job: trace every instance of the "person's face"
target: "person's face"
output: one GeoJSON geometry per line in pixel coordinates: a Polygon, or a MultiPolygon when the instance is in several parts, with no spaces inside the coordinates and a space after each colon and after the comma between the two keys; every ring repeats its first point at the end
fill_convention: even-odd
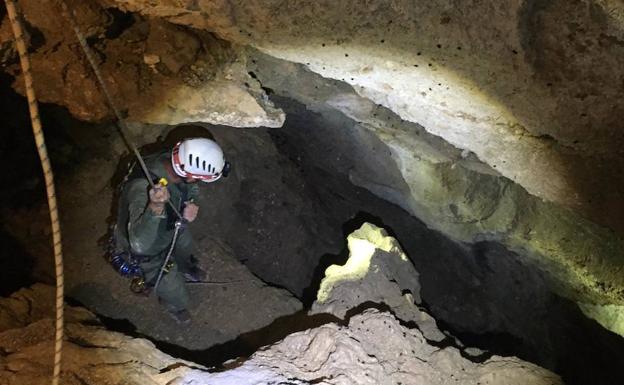
{"type": "Polygon", "coordinates": [[[198,182],[198,179],[193,178],[189,176],[183,178],[185,183],[188,184],[194,184],[198,182]]]}

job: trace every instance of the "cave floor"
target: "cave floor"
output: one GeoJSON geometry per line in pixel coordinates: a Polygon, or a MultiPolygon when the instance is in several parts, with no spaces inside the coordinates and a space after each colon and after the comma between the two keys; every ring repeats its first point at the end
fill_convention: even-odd
{"type": "Polygon", "coordinates": [[[294,313],[301,308],[301,303],[287,291],[270,286],[255,276],[232,255],[232,251],[215,239],[204,238],[199,241],[196,257],[209,274],[205,283],[187,283],[191,302],[190,310],[193,321],[188,325],[179,325],[169,317],[154,295],[148,297],[138,296],[130,292],[128,280],[116,275],[103,258],[75,261],[70,270],[70,288],[68,295],[102,316],[116,328],[131,334],[145,336],[154,341],[191,350],[202,350],[235,339],[241,334],[264,327],[278,317],[294,313]]]}

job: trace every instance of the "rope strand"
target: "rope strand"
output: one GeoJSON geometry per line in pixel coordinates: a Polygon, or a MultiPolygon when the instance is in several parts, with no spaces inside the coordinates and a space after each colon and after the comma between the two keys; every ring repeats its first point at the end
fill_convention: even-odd
{"type": "Polygon", "coordinates": [[[64,307],[64,282],[62,245],[61,234],[54,182],[54,177],[47,151],[41,124],[38,107],[31,71],[31,67],[25,44],[23,30],[17,18],[17,12],[13,0],[4,0],[15,39],[17,49],[24,78],[33,133],[44,175],[52,232],[52,237],[55,262],[56,284],[56,322],[54,356],[54,366],[52,384],[58,385],[59,381],[61,368],[64,321],[63,311],[64,307]]]}

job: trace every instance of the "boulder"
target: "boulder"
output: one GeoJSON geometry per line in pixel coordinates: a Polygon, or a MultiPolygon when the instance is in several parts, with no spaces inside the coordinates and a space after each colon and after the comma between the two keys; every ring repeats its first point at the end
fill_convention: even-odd
{"type": "Polygon", "coordinates": [[[315,301],[312,306],[311,314],[328,313],[344,319],[349,311],[361,305],[380,305],[387,306],[397,318],[405,322],[413,322],[422,330],[426,338],[435,341],[442,341],[446,336],[439,331],[433,318],[417,306],[421,304],[419,274],[402,250],[397,240],[391,237],[382,229],[369,223],[364,223],[360,228],[349,235],[347,239],[349,252],[349,258],[343,266],[333,265],[327,268],[315,301]]]}

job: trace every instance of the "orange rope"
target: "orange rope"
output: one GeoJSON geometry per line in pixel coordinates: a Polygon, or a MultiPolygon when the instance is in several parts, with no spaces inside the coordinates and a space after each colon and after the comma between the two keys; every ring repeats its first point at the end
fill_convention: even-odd
{"type": "Polygon", "coordinates": [[[13,0],[5,0],[6,6],[14,35],[25,83],[25,87],[28,101],[32,127],[36,145],[43,171],[46,185],[46,189],[52,232],[55,261],[56,281],[56,324],[55,339],[53,385],[58,385],[60,376],[62,353],[63,333],[64,287],[63,264],[61,234],[54,182],[54,178],[46,146],[39,114],[37,101],[34,89],[30,63],[26,48],[21,25],[17,18],[16,8],[13,0]]]}

